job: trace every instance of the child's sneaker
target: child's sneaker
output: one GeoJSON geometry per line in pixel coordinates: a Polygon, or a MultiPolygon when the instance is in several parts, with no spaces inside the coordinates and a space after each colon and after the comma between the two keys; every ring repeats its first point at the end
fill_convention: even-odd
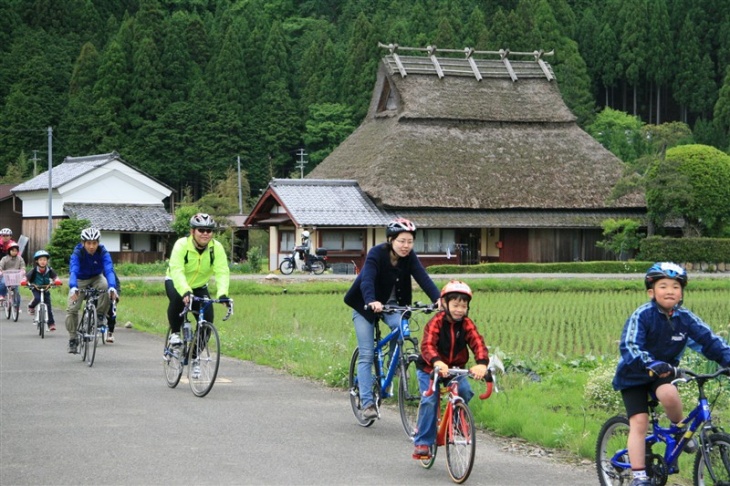
{"type": "Polygon", "coordinates": [[[109,343],[114,343],[114,338],[112,333],[110,332],[108,332],[106,338],[106,342],[109,343]]]}
{"type": "Polygon", "coordinates": [[[35,311],[34,307],[32,307],[28,306],[28,314],[32,316],[33,315],[35,315],[35,311]]]}
{"type": "Polygon", "coordinates": [[[56,327],[54,323],[50,323],[49,326],[49,331],[55,331],[56,329],[56,327]]]}

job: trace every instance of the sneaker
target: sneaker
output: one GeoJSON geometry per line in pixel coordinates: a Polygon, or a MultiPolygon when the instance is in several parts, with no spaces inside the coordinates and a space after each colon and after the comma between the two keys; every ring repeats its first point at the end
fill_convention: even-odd
{"type": "Polygon", "coordinates": [[[114,343],[114,338],[112,333],[110,332],[108,332],[106,338],[106,342],[109,343],[114,343]]]}
{"type": "Polygon", "coordinates": [[[655,486],[655,483],[652,478],[645,477],[647,478],[634,478],[632,481],[629,485],[630,486],[655,486]]]}
{"type": "Polygon", "coordinates": [[[56,327],[54,323],[50,323],[52,324],[49,324],[49,331],[55,331],[56,329],[56,327]]]}
{"type": "Polygon", "coordinates": [[[191,376],[192,379],[196,379],[200,378],[201,373],[201,369],[199,365],[195,364],[192,369],[191,376]]]}
{"type": "Polygon", "coordinates": [[[428,459],[432,458],[430,447],[426,445],[416,445],[413,453],[411,458],[419,460],[428,459]]]}
{"type": "Polygon", "coordinates": [[[28,310],[28,314],[32,316],[33,315],[35,315],[35,311],[34,307],[30,307],[29,305],[28,310]]]}
{"type": "Polygon", "coordinates": [[[172,333],[170,336],[169,341],[169,345],[172,346],[178,346],[182,344],[182,342],[178,333],[172,333]]]}
{"type": "Polygon", "coordinates": [[[376,408],[374,404],[369,405],[369,406],[362,410],[361,414],[363,419],[366,420],[372,420],[378,418],[378,413],[376,408]]]}
{"type": "Polygon", "coordinates": [[[684,446],[684,452],[691,454],[695,453],[698,449],[698,445],[695,439],[691,437],[684,446]]]}
{"type": "Polygon", "coordinates": [[[77,341],[75,340],[70,340],[68,346],[68,353],[75,354],[77,354],[77,341]]]}

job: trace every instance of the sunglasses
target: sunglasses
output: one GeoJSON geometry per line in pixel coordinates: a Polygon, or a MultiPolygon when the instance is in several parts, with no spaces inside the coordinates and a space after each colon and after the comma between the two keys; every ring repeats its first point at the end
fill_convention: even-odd
{"type": "Polygon", "coordinates": [[[197,230],[199,233],[208,234],[213,232],[213,230],[211,229],[204,229],[198,228],[197,230]]]}

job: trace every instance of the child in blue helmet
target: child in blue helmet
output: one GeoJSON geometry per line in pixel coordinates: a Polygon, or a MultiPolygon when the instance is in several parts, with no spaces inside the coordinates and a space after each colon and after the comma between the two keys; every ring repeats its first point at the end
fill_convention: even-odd
{"type": "MultiPolygon", "coordinates": [[[[33,257],[34,263],[33,267],[26,273],[25,280],[28,284],[32,284],[37,286],[54,285],[61,285],[61,282],[56,273],[49,265],[50,254],[45,250],[38,250],[33,257]]],[[[56,331],[55,321],[52,309],[51,292],[46,292],[44,299],[48,312],[48,327],[50,331],[56,331]]],[[[40,291],[31,287],[34,298],[28,305],[28,313],[32,316],[35,312],[35,308],[40,302],[40,291]]]]}
{"type": "MultiPolygon", "coordinates": [[[[645,452],[645,439],[648,428],[648,395],[652,392],[662,405],[668,418],[675,424],[683,419],[682,403],[677,388],[671,383],[676,375],[676,369],[690,338],[700,347],[703,355],[725,367],[730,366],[730,348],[724,340],[713,333],[708,325],[682,305],[688,277],[684,269],[673,262],[655,263],[645,275],[645,285],[650,301],[637,308],[626,322],[619,344],[620,358],[613,382],[614,389],[621,392],[629,421],[628,454],[634,476],[631,486],[653,485],[646,473],[645,452]]],[[[696,447],[691,441],[687,447],[696,447]]]]}

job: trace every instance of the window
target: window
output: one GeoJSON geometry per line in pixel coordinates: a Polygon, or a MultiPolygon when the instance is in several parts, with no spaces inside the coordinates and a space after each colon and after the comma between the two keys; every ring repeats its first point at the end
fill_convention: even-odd
{"type": "Polygon", "coordinates": [[[357,251],[359,252],[364,250],[364,230],[328,230],[324,231],[321,231],[321,246],[331,251],[357,251]]]}
{"type": "Polygon", "coordinates": [[[293,250],[295,246],[295,231],[280,231],[279,234],[280,239],[279,244],[279,252],[289,252],[293,250]]]}
{"type": "Polygon", "coordinates": [[[432,253],[443,254],[449,251],[453,254],[455,251],[455,230],[451,229],[428,229],[418,231],[415,243],[414,250],[420,254],[432,253]]]}

